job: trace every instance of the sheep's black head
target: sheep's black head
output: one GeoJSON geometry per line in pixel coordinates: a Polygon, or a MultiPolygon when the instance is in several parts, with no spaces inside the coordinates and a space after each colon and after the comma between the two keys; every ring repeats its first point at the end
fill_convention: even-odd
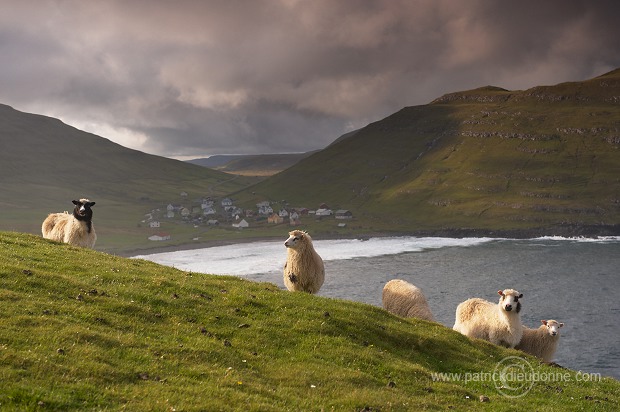
{"type": "Polygon", "coordinates": [[[73,213],[76,219],[88,221],[92,220],[93,213],[91,207],[95,205],[95,202],[91,202],[87,199],[82,199],[78,200],[73,200],[72,202],[75,206],[73,213]]]}

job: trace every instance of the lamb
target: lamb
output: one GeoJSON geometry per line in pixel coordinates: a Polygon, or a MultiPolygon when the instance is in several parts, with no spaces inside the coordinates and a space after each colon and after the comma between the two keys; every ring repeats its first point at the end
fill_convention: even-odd
{"type": "Polygon", "coordinates": [[[425,297],[421,289],[406,281],[398,279],[394,279],[387,282],[383,288],[382,297],[383,308],[389,312],[402,317],[413,317],[430,321],[435,320],[425,297]]]}
{"type": "Polygon", "coordinates": [[[453,329],[471,338],[483,339],[497,345],[513,348],[520,342],[523,332],[523,328],[520,317],[521,305],[519,300],[524,295],[513,289],[498,290],[500,297],[498,305],[480,298],[471,298],[459,304],[456,310],[456,319],[453,329]]]}
{"type": "Polygon", "coordinates": [[[524,328],[521,340],[515,348],[535,356],[548,363],[552,361],[559,341],[560,333],[559,329],[564,326],[564,323],[560,323],[555,320],[552,319],[548,320],[541,320],[542,325],[539,328],[535,329],[524,328]]]}
{"type": "Polygon", "coordinates": [[[313,294],[318,292],[324,282],[325,273],[323,260],[314,249],[310,235],[304,231],[296,230],[289,232],[289,237],[284,244],[287,249],[287,259],[284,268],[284,284],[289,291],[301,291],[313,294]]]}
{"type": "Polygon", "coordinates": [[[92,207],[96,204],[87,199],[72,200],[72,202],[75,206],[72,215],[67,212],[61,213],[52,213],[47,216],[42,225],[42,233],[44,238],[81,247],[93,248],[97,238],[94,227],[92,223],[92,207]]]}

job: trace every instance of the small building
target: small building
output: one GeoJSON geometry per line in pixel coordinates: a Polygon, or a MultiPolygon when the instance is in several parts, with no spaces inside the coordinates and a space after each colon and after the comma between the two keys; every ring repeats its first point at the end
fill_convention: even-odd
{"type": "Polygon", "coordinates": [[[258,214],[261,215],[267,216],[273,213],[274,212],[272,207],[268,205],[266,206],[262,205],[264,206],[259,207],[258,210],[258,214]]]}
{"type": "Polygon", "coordinates": [[[221,206],[225,208],[233,205],[233,203],[232,199],[228,198],[224,198],[221,202],[221,206]]]}
{"type": "Polygon", "coordinates": [[[329,209],[321,208],[322,209],[317,209],[315,213],[315,216],[319,217],[320,216],[329,216],[333,215],[333,211],[329,209]]]}
{"type": "Polygon", "coordinates": [[[148,240],[155,241],[163,241],[171,239],[171,237],[169,234],[165,233],[161,232],[163,233],[158,233],[148,237],[148,240]]]}
{"type": "Polygon", "coordinates": [[[219,221],[215,219],[210,219],[207,221],[207,225],[211,226],[215,226],[219,225],[219,221]]]}
{"type": "Polygon", "coordinates": [[[351,212],[348,210],[341,209],[336,211],[335,216],[336,219],[352,219],[353,217],[352,212],[351,212]]]}
{"type": "Polygon", "coordinates": [[[181,209],[181,216],[186,217],[190,215],[191,213],[189,209],[184,207],[184,208],[181,209]]]}
{"type": "Polygon", "coordinates": [[[284,222],[284,218],[275,213],[272,213],[268,218],[268,223],[279,224],[284,222]]]}
{"type": "Polygon", "coordinates": [[[249,223],[244,219],[241,220],[241,221],[237,223],[233,223],[232,226],[238,228],[245,228],[249,227],[249,223]]]}
{"type": "Polygon", "coordinates": [[[203,200],[201,204],[202,209],[204,209],[209,208],[214,206],[214,202],[212,199],[208,198],[203,200]]]}
{"type": "Polygon", "coordinates": [[[160,228],[160,222],[158,221],[152,221],[150,222],[149,223],[149,227],[152,228],[160,228]]]}
{"type": "Polygon", "coordinates": [[[208,207],[203,209],[203,215],[207,216],[210,215],[214,215],[216,214],[216,210],[212,207],[208,207]]]}

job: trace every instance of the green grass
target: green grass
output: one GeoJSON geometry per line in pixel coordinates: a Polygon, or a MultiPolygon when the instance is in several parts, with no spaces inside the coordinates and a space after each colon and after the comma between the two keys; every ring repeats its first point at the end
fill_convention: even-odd
{"type": "MultiPolygon", "coordinates": [[[[69,411],[110,410],[189,411],[194,410],[251,411],[370,410],[391,411],[464,409],[497,410],[612,410],[620,408],[620,382],[607,378],[594,382],[538,382],[521,398],[502,397],[492,382],[433,381],[432,373],[467,373],[492,372],[500,359],[521,353],[468,339],[439,324],[395,317],[379,308],[359,303],[284,291],[278,285],[250,282],[237,278],[188,273],[141,260],[128,259],[48,241],[37,236],[0,231],[0,383],[0,410],[46,410],[69,411]],[[489,396],[490,402],[480,404],[479,395],[489,396]]],[[[538,364],[533,358],[526,358],[537,373],[574,372],[538,364]]]]}

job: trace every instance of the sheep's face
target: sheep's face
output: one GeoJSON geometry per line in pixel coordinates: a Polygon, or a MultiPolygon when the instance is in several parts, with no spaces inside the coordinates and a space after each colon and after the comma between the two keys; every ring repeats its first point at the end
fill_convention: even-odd
{"type": "Polygon", "coordinates": [[[499,303],[503,310],[510,312],[515,311],[515,313],[520,313],[521,308],[521,304],[518,300],[524,295],[513,289],[507,289],[498,291],[498,293],[501,297],[499,303]]]}
{"type": "Polygon", "coordinates": [[[79,200],[74,200],[71,202],[75,205],[74,212],[74,216],[81,220],[88,220],[92,219],[92,212],[91,207],[95,205],[95,202],[91,202],[87,199],[81,199],[79,200]]]}
{"type": "Polygon", "coordinates": [[[297,249],[303,241],[303,240],[306,235],[304,232],[296,230],[296,231],[289,232],[289,238],[285,241],[284,245],[288,248],[297,249]]]}
{"type": "Polygon", "coordinates": [[[541,323],[546,326],[547,332],[550,336],[559,336],[559,329],[564,326],[564,324],[556,321],[557,320],[541,320],[541,323]]]}

